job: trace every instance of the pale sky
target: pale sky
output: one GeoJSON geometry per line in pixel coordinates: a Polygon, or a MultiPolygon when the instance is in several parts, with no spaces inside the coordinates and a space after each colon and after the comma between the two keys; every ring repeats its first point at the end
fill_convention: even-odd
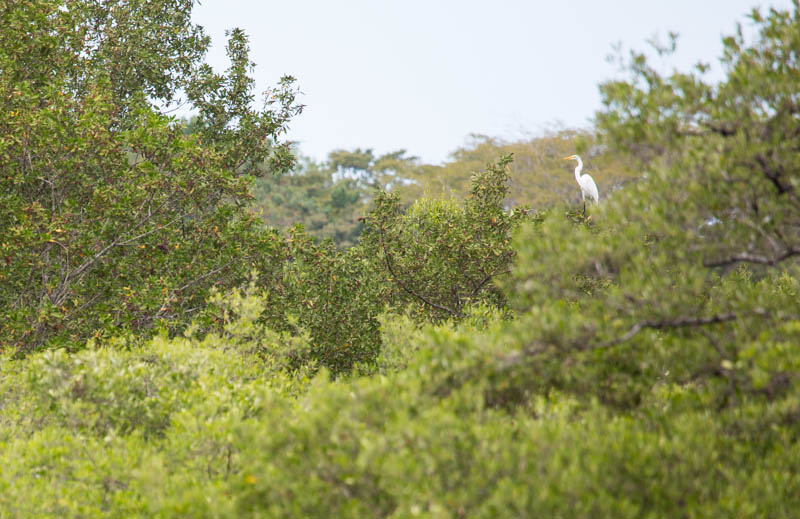
{"type": "Polygon", "coordinates": [[[666,66],[685,69],[698,60],[713,62],[720,52],[720,35],[733,33],[737,19],[746,24],[745,14],[755,6],[790,7],[790,0],[336,0],[205,0],[195,8],[194,21],[205,27],[214,44],[208,60],[218,70],[226,69],[224,30],[239,26],[249,35],[258,91],[275,84],[284,73],[297,77],[306,111],[292,122],[289,138],[298,141],[302,153],[321,160],[333,149],[372,148],[381,153],[402,148],[430,163],[442,162],[473,133],[509,138],[538,133],[557,125],[586,126],[601,103],[596,85],[618,73],[605,59],[617,41],[627,48],[645,49],[647,39],[672,31],[679,32],[678,53],[666,66]]]}

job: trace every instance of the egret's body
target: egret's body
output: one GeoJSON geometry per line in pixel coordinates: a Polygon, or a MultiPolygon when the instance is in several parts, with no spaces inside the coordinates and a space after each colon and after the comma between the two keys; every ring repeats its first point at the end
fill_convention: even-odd
{"type": "Polygon", "coordinates": [[[599,193],[596,185],[592,177],[587,174],[580,175],[584,165],[583,164],[581,158],[576,155],[572,155],[563,159],[564,160],[576,160],[578,163],[574,171],[576,181],[580,187],[582,198],[584,205],[583,211],[585,216],[586,208],[586,199],[588,198],[596,203],[599,203],[599,193]]]}

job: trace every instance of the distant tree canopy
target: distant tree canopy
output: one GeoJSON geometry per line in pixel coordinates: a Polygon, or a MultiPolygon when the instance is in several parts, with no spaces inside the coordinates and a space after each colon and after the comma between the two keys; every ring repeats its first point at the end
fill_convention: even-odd
{"type": "Polygon", "coordinates": [[[252,208],[267,224],[280,228],[286,228],[301,223],[309,233],[320,239],[331,238],[338,247],[349,247],[357,243],[363,226],[361,221],[370,202],[379,190],[386,189],[402,194],[406,200],[411,198],[409,190],[414,188],[411,178],[419,170],[426,168],[416,158],[406,156],[406,152],[401,150],[376,157],[371,149],[350,151],[337,150],[330,153],[326,161],[320,163],[307,159],[300,161],[298,167],[289,175],[265,176],[256,180],[253,191],[254,198],[252,208]]]}
{"type": "Polygon", "coordinates": [[[576,205],[580,200],[580,192],[572,176],[573,167],[563,161],[563,157],[576,153],[582,155],[586,166],[584,172],[590,173],[596,181],[602,197],[606,197],[626,183],[640,177],[640,173],[632,168],[632,161],[600,144],[590,131],[565,129],[544,135],[508,141],[483,135],[473,135],[468,144],[452,153],[450,160],[436,170],[435,174],[417,178],[421,192],[433,197],[463,196],[469,186],[470,174],[495,157],[512,153],[514,160],[510,165],[510,184],[505,202],[507,206],[525,205],[541,210],[567,203],[576,205]]]}
{"type": "Polygon", "coordinates": [[[587,131],[562,130],[552,134],[513,141],[508,141],[476,135],[463,147],[453,152],[449,161],[442,165],[425,164],[401,150],[377,156],[370,149],[338,150],[331,152],[325,161],[302,160],[290,175],[261,177],[255,182],[253,208],[271,225],[284,229],[301,222],[309,233],[319,238],[331,238],[339,247],[348,247],[358,242],[362,227],[361,221],[377,192],[382,189],[393,194],[402,208],[408,207],[420,198],[458,200],[469,194],[473,175],[505,154],[514,158],[508,163],[509,177],[502,204],[505,209],[524,205],[540,211],[564,204],[579,204],[580,192],[572,173],[573,167],[563,161],[562,157],[576,153],[583,154],[587,172],[591,173],[598,183],[602,197],[606,198],[627,183],[641,178],[632,158],[610,151],[587,131]]]}

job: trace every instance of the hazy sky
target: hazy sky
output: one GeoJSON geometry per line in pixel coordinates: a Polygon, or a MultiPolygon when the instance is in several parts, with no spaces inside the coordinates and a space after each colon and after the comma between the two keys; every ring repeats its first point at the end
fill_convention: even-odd
{"type": "Polygon", "coordinates": [[[605,60],[615,42],[642,50],[648,38],[671,30],[680,33],[678,53],[668,64],[684,69],[698,60],[710,62],[720,53],[720,35],[733,32],[736,20],[746,21],[744,16],[754,5],[788,7],[789,0],[422,0],[203,0],[193,19],[206,28],[214,44],[208,60],[219,70],[226,69],[224,30],[239,26],[249,34],[259,92],[272,85],[285,73],[297,77],[306,111],[293,122],[289,138],[299,141],[301,152],[321,160],[334,148],[370,147],[381,153],[403,148],[427,161],[440,163],[472,133],[506,137],[535,134],[555,125],[586,126],[600,102],[596,84],[617,74],[615,67],[605,60]]]}

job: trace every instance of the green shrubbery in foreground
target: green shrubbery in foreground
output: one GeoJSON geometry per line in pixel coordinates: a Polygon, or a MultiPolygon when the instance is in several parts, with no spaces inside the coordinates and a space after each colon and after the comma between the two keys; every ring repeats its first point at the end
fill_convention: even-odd
{"type": "MultiPolygon", "coordinates": [[[[0,390],[5,395],[0,430],[0,517],[320,517],[791,517],[800,502],[800,448],[796,442],[799,394],[793,389],[776,398],[741,393],[735,405],[713,406],[725,384],[681,381],[669,374],[683,363],[662,345],[654,355],[639,351],[665,371],[650,379],[631,373],[616,373],[617,382],[636,385],[638,400],[624,409],[603,404],[602,382],[592,391],[581,391],[590,370],[610,372],[619,363],[613,354],[574,355],[560,366],[558,381],[543,377],[517,361],[540,337],[543,316],[535,311],[504,325],[489,311],[474,310],[457,329],[447,324],[418,330],[406,317],[383,317],[384,351],[373,373],[332,381],[325,370],[312,377],[302,370],[289,377],[281,366],[286,353],[309,344],[261,330],[250,318],[231,320],[226,338],[156,338],[140,349],[100,348],[69,355],[62,350],[35,354],[23,362],[3,362],[0,390]]],[[[538,359],[555,368],[560,354],[551,351],[538,359]]],[[[683,351],[690,357],[704,348],[688,344],[683,351]]],[[[259,303],[245,296],[240,310],[259,303]]]]}

